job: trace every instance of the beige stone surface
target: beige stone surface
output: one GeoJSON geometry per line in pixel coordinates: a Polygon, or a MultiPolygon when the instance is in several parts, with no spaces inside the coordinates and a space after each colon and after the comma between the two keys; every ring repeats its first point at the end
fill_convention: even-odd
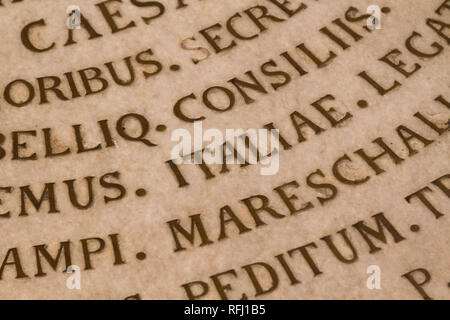
{"type": "MultiPolygon", "coordinates": [[[[435,12],[443,0],[360,0],[304,0],[308,8],[290,18],[268,1],[232,0],[187,0],[188,7],[176,10],[176,0],[162,1],[167,9],[162,16],[146,25],[141,18],[153,14],[155,9],[135,7],[129,0],[110,4],[111,11],[120,10],[122,17],[114,18],[121,27],[134,20],[137,26],[113,34],[95,4],[102,1],[24,1],[14,4],[4,0],[0,12],[0,93],[0,132],[7,139],[1,145],[7,154],[0,160],[0,187],[13,186],[12,193],[0,192],[0,213],[11,211],[9,218],[1,217],[0,262],[4,261],[9,249],[17,248],[22,266],[28,277],[17,279],[15,265],[5,265],[0,284],[0,299],[119,299],[138,294],[143,299],[187,299],[182,285],[194,281],[205,281],[211,290],[204,298],[221,298],[210,277],[233,268],[238,276],[224,275],[220,281],[233,287],[226,293],[229,299],[239,299],[245,293],[249,299],[422,299],[420,294],[402,274],[424,267],[431,275],[431,280],[422,287],[434,299],[450,299],[450,250],[449,198],[432,181],[449,173],[449,131],[439,134],[412,115],[419,112],[444,128],[448,123],[450,110],[434,99],[440,95],[450,101],[450,55],[447,41],[425,24],[428,17],[450,23],[450,9],[443,9],[440,16],[435,12]],[[212,166],[217,177],[207,180],[196,165],[184,165],[182,169],[191,185],[180,188],[166,162],[175,143],[171,139],[171,131],[181,128],[193,131],[193,124],[177,119],[172,110],[175,101],[194,92],[199,99],[186,104],[186,113],[206,116],[202,128],[261,128],[272,121],[293,147],[280,152],[280,168],[276,175],[260,176],[260,164],[241,168],[233,164],[227,174],[219,174],[220,166],[212,166]],[[263,5],[287,20],[281,23],[263,21],[268,29],[249,41],[236,39],[236,47],[216,54],[198,31],[219,22],[223,27],[219,32],[225,44],[232,39],[225,27],[227,18],[256,4],[263,5]],[[49,103],[40,104],[37,78],[52,75],[62,77],[64,73],[72,71],[82,93],[78,69],[99,66],[111,85],[103,92],[64,101],[49,92],[49,103]],[[45,276],[36,277],[36,258],[34,246],[46,244],[54,257],[61,242],[71,240],[72,263],[81,267],[81,290],[71,290],[66,287],[63,258],[55,271],[42,259],[45,276]],[[199,213],[213,244],[200,247],[197,233],[194,247],[183,239],[186,250],[174,253],[174,240],[167,222],[178,218],[186,228],[190,227],[189,216],[199,213]],[[381,211],[405,239],[396,244],[385,228],[387,243],[372,238],[381,251],[370,254],[366,242],[352,225],[363,220],[374,229],[376,224],[371,217],[381,211]],[[117,119],[128,113],[142,114],[150,123],[149,139],[159,146],[152,147],[120,138],[115,127],[117,119]],[[255,289],[242,266],[263,261],[276,270],[280,282],[275,290],[255,297],[255,289]],[[21,215],[21,186],[31,186],[38,196],[48,182],[55,182],[59,213],[49,213],[48,201],[44,201],[38,212],[27,199],[28,216],[21,215]],[[88,41],[84,30],[75,30],[76,45],[67,46],[66,7],[75,3],[102,36],[88,41]],[[387,172],[377,175],[353,152],[361,148],[374,155],[381,150],[370,141],[381,136],[404,160],[400,165],[385,157],[376,162],[387,172]],[[237,96],[233,110],[215,113],[200,103],[203,92],[211,86],[226,86],[237,96]],[[345,22],[345,10],[354,5],[362,14],[371,3],[392,9],[381,17],[381,29],[368,32],[363,29],[364,22],[345,22]],[[3,93],[7,84],[17,79],[27,79],[37,91],[33,101],[22,107],[15,107],[6,102],[3,93]],[[76,179],[83,199],[87,196],[82,178],[93,175],[95,200],[88,210],[78,210],[71,204],[63,181],[76,179]],[[266,195],[274,209],[287,217],[277,220],[264,211],[259,216],[268,224],[258,228],[241,200],[254,195],[266,195]],[[331,234],[339,249],[345,246],[337,232],[345,228],[358,253],[357,261],[348,264],[338,261],[321,238],[331,234]],[[228,81],[234,77],[245,79],[245,72],[250,70],[265,84],[268,94],[247,91],[256,101],[248,105],[228,81]],[[347,168],[353,177],[370,176],[370,181],[360,185],[346,185],[333,178],[332,164],[345,153],[355,160],[347,168]],[[124,75],[125,67],[121,59],[129,56],[137,70],[134,83],[128,87],[115,85],[104,64],[113,60],[124,75]],[[293,216],[273,189],[295,179],[300,185],[285,192],[297,195],[296,206],[310,200],[315,207],[293,216]],[[217,241],[220,230],[219,210],[228,204],[251,231],[239,234],[235,226],[227,225],[228,240],[217,241]],[[338,109],[337,119],[349,111],[353,117],[334,128],[311,104],[328,93],[336,99],[323,105],[338,109]],[[45,18],[46,26],[34,29],[31,40],[43,47],[55,41],[55,48],[41,54],[24,48],[20,34],[26,24],[45,18]],[[103,196],[117,196],[117,190],[101,188],[98,177],[113,171],[120,171],[120,182],[128,192],[123,199],[104,204],[103,196]],[[293,111],[299,111],[326,130],[318,135],[306,127],[301,130],[307,140],[299,144],[289,116],[293,111]],[[272,59],[293,78],[290,83],[275,91],[269,84],[283,79],[263,76],[259,66],[272,59]],[[419,141],[410,141],[418,153],[411,157],[395,130],[401,124],[435,141],[426,147],[419,141]],[[422,68],[408,78],[378,59],[397,47],[402,53],[398,58],[406,63],[407,71],[417,62],[422,68]],[[37,161],[12,160],[12,131],[36,130],[36,137],[20,135],[27,146],[20,151],[26,156],[36,151],[37,161]],[[157,75],[146,80],[141,72],[152,68],[137,64],[134,57],[150,47],[164,69],[157,75]],[[92,256],[93,270],[85,270],[81,240],[95,237],[105,239],[105,250],[92,256]],[[326,190],[319,191],[307,186],[306,177],[320,168],[326,178],[316,176],[314,181],[333,184],[339,191],[334,199],[321,205],[316,198],[329,196],[326,190]],[[414,30],[423,36],[414,43],[424,51],[432,52],[431,43],[438,42],[443,52],[432,58],[418,58],[405,49],[405,42],[414,30]],[[298,252],[289,257],[286,251],[315,242],[318,247],[310,251],[322,274],[316,276],[298,252]],[[433,190],[426,195],[444,215],[438,219],[417,199],[405,201],[406,196],[426,186],[433,190]],[[42,128],[52,128],[54,145],[61,151],[70,146],[72,154],[51,158],[46,157],[42,128]],[[337,56],[327,67],[319,68],[295,46],[304,43],[323,59],[331,49],[337,56]],[[82,124],[87,146],[102,144],[101,150],[77,154],[72,125],[76,124],[82,124]],[[387,87],[396,79],[402,85],[383,96],[357,74],[365,70],[387,87]],[[181,49],[181,41],[193,36],[212,56],[197,64],[191,63],[191,57],[202,58],[202,52],[181,49]],[[366,285],[370,265],[379,265],[381,272],[381,290],[369,290],[366,285]],[[96,121],[108,120],[116,147],[106,148],[96,121]],[[310,73],[302,77],[279,56],[286,50],[310,73]],[[300,283],[293,286],[275,256],[283,253],[300,283]],[[326,26],[338,34],[351,46],[345,50],[318,31],[326,26]],[[119,234],[123,264],[115,266],[110,234],[119,234]],[[364,37],[357,42],[331,22],[339,18],[364,37]],[[145,198],[134,195],[138,187],[148,190],[145,198]],[[356,106],[361,98],[369,102],[367,109],[356,106]],[[141,261],[136,258],[137,252],[146,252],[146,259],[141,261]],[[160,123],[168,127],[163,133],[155,129],[160,123]],[[180,71],[169,71],[172,64],[181,65],[180,71]],[[420,226],[419,233],[409,230],[414,223],[420,226]]],[[[259,30],[247,19],[235,24],[249,34],[259,30]]],[[[267,272],[258,269],[257,275],[265,288],[271,285],[267,272]]],[[[17,99],[26,97],[26,92],[15,92],[17,99]]],[[[441,31],[450,38],[449,27],[441,31]]],[[[70,95],[65,79],[64,92],[70,95]]],[[[292,8],[300,1],[291,1],[292,8]]]]}

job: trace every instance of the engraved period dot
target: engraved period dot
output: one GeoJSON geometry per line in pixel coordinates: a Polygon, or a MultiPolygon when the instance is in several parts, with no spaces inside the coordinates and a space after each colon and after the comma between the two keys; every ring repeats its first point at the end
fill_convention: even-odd
{"type": "Polygon", "coordinates": [[[137,189],[135,193],[136,193],[137,196],[142,197],[146,195],[147,193],[145,189],[139,188],[141,189],[137,189]]]}
{"type": "Polygon", "coordinates": [[[167,128],[165,125],[161,124],[157,126],[156,129],[156,130],[161,132],[166,130],[167,128]]]}
{"type": "Polygon", "coordinates": [[[414,224],[410,226],[410,230],[413,232],[418,232],[420,229],[419,225],[414,224]]]}
{"type": "Polygon", "coordinates": [[[140,252],[136,254],[136,258],[139,260],[145,260],[146,258],[146,254],[144,252],[140,252]]]}
{"type": "Polygon", "coordinates": [[[170,70],[172,71],[176,71],[180,70],[180,66],[176,64],[174,64],[170,66],[170,70]]]}
{"type": "Polygon", "coordinates": [[[357,103],[357,105],[361,108],[367,108],[368,106],[368,104],[366,100],[359,100],[357,103]]]}
{"type": "Polygon", "coordinates": [[[381,10],[382,12],[386,14],[390,12],[392,10],[388,7],[383,7],[381,10]]]}

